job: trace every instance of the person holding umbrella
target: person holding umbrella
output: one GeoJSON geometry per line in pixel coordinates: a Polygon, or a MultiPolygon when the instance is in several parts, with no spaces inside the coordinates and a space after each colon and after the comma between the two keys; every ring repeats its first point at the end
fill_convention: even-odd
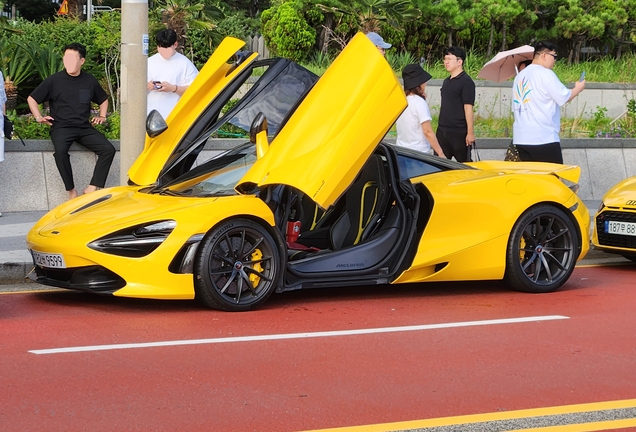
{"type": "Polygon", "coordinates": [[[431,75],[427,72],[418,64],[410,64],[403,69],[402,74],[408,105],[396,121],[397,135],[396,145],[406,147],[426,153],[432,154],[433,149],[438,156],[445,157],[444,153],[439,144],[431,125],[432,118],[429,107],[426,101],[426,96],[425,92],[426,82],[431,79],[431,75]]]}
{"type": "Polygon", "coordinates": [[[556,45],[546,41],[536,43],[532,63],[524,69],[515,77],[513,85],[513,143],[522,161],[552,162],[562,164],[563,160],[559,137],[560,125],[560,107],[573,99],[585,89],[585,80],[575,82],[574,89],[570,90],[563,85],[552,69],[557,59],[556,45]]]}

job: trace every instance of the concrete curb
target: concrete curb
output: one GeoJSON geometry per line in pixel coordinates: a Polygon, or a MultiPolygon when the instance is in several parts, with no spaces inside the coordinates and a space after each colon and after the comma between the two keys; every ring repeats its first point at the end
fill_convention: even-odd
{"type": "Polygon", "coordinates": [[[30,279],[26,278],[27,274],[32,270],[34,264],[30,263],[6,262],[8,263],[0,263],[0,285],[14,284],[25,283],[32,283],[30,279]]]}

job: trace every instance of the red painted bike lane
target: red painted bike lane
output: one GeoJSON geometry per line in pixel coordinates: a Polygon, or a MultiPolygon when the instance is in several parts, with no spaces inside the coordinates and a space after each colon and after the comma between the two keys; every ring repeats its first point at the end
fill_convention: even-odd
{"type": "Polygon", "coordinates": [[[636,398],[636,317],[633,312],[636,296],[633,267],[607,267],[577,268],[564,290],[543,296],[509,292],[500,283],[443,284],[297,292],[274,296],[260,311],[236,314],[204,310],[193,302],[161,302],[104,298],[67,292],[0,295],[0,422],[5,430],[152,430],[289,431],[387,422],[632,398],[636,398]],[[28,351],[53,348],[365,329],[553,315],[565,316],[569,319],[387,333],[142,348],[36,355],[28,351]]]}

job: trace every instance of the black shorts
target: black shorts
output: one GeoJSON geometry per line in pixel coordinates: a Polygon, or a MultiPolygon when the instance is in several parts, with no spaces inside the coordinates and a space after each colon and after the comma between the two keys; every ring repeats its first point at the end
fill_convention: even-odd
{"type": "Polygon", "coordinates": [[[560,142],[551,143],[536,145],[530,145],[516,144],[515,147],[517,148],[521,161],[526,161],[547,162],[563,164],[563,160],[560,142]]]}

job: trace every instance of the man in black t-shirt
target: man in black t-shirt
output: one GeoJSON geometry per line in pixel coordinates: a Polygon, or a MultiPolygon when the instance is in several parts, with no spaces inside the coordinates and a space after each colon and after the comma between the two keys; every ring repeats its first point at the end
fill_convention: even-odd
{"type": "Polygon", "coordinates": [[[52,75],[45,79],[27,98],[28,105],[37,122],[51,126],[50,135],[55,150],[54,154],[56,165],[71,199],[77,197],[70,160],[69,149],[74,141],[94,152],[98,157],[90,184],[83,192],[88,193],[104,187],[109,170],[115,154],[115,147],[92,125],[105,123],[108,106],[108,97],[94,76],[81,70],[85,60],[86,50],[84,46],[78,43],[71,43],[64,48],[63,62],[65,70],[52,75]],[[91,102],[99,104],[99,116],[93,117],[89,122],[91,102]],[[38,106],[47,101],[50,107],[50,115],[42,116],[38,106]]]}
{"type": "Polygon", "coordinates": [[[441,103],[438,127],[436,135],[444,154],[450,159],[454,156],[457,161],[462,162],[470,161],[469,148],[475,141],[473,108],[475,101],[475,84],[468,74],[463,71],[463,65],[466,55],[463,49],[456,47],[447,47],[444,53],[444,65],[450,76],[444,80],[441,90],[441,103]]]}

